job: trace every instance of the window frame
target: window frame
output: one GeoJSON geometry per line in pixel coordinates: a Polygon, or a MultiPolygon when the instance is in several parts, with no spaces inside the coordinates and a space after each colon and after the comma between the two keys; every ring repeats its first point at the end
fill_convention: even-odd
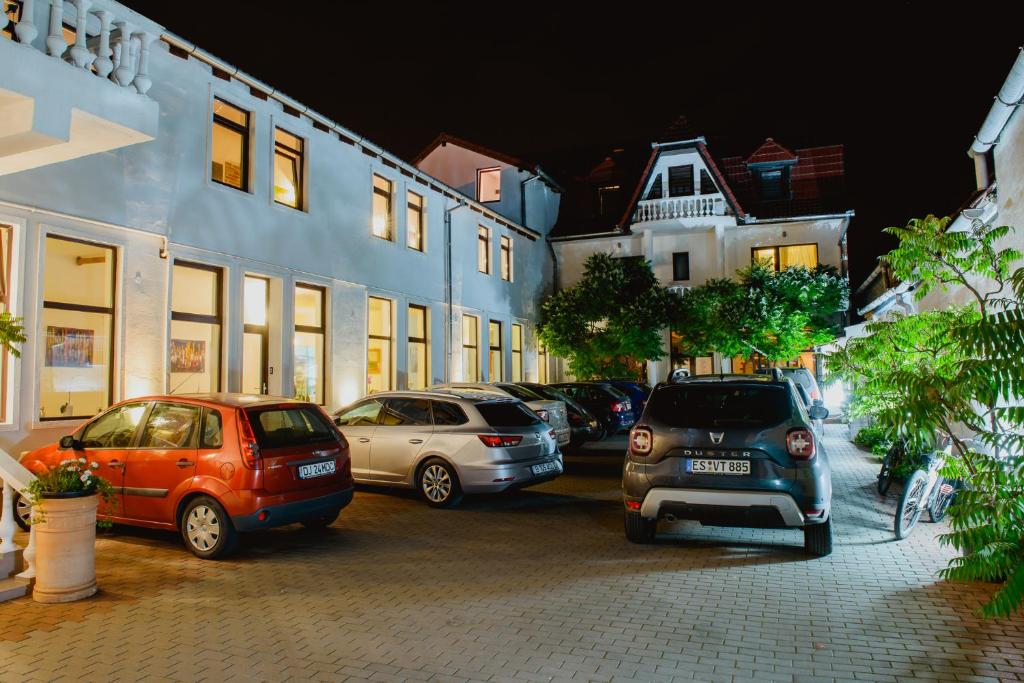
{"type": "Polygon", "coordinates": [[[275,163],[272,167],[271,179],[272,191],[272,200],[274,204],[303,212],[307,211],[305,186],[306,180],[306,153],[307,139],[292,132],[281,126],[275,125],[273,137],[273,155],[275,163]],[[296,198],[295,206],[278,200],[276,196],[276,185],[274,181],[274,174],[276,170],[276,161],[280,155],[295,162],[296,180],[295,184],[296,198]],[[300,147],[296,150],[278,140],[277,132],[281,132],[298,140],[300,147]]]}
{"type": "Polygon", "coordinates": [[[462,373],[464,378],[463,381],[470,382],[477,382],[481,381],[480,331],[480,317],[476,315],[463,313],[462,318],[462,334],[461,336],[463,356],[463,364],[462,373]],[[476,371],[472,377],[468,377],[465,361],[467,348],[471,350],[476,362],[476,371]],[[466,344],[466,318],[473,320],[473,325],[474,335],[473,344],[466,344]]]}
{"type": "Polygon", "coordinates": [[[407,367],[406,380],[407,388],[421,390],[429,389],[431,377],[430,348],[430,320],[429,315],[430,307],[423,304],[407,303],[407,367]],[[425,379],[423,387],[410,387],[408,370],[411,365],[412,349],[418,345],[422,345],[426,364],[424,369],[425,379]],[[421,311],[423,318],[423,337],[414,337],[409,323],[410,311],[415,308],[421,311]]]}
{"type": "Polygon", "coordinates": [[[488,327],[488,349],[489,353],[488,376],[488,382],[504,381],[505,373],[504,360],[504,349],[503,342],[504,326],[502,321],[490,319],[488,327]],[[497,352],[498,364],[497,368],[498,370],[496,377],[492,371],[493,357],[497,352]],[[497,334],[493,333],[496,325],[497,334]],[[496,339],[497,345],[494,344],[496,339]]]}
{"type": "Polygon", "coordinates": [[[492,275],[492,269],[490,249],[491,237],[491,229],[482,225],[478,225],[477,242],[477,249],[478,261],[477,268],[479,273],[487,275],[492,275]],[[484,244],[484,249],[481,253],[480,248],[482,241],[484,244]],[[483,263],[481,264],[481,255],[483,255],[483,263]]]}
{"type": "Polygon", "coordinates": [[[209,180],[218,185],[247,193],[250,193],[250,170],[251,166],[250,151],[252,135],[252,112],[236,105],[224,98],[214,94],[212,106],[210,158],[209,180]],[[217,124],[242,136],[241,147],[242,152],[241,187],[214,178],[212,169],[214,145],[213,134],[217,124]],[[216,112],[216,101],[245,114],[245,125],[240,125],[216,112]]]}
{"type": "Polygon", "coordinates": [[[372,175],[371,184],[372,193],[371,198],[371,219],[370,224],[372,236],[388,242],[395,242],[394,218],[395,212],[394,201],[397,183],[392,179],[379,173],[374,172],[372,175]],[[380,235],[374,230],[373,219],[374,218],[372,197],[377,195],[385,197],[387,202],[386,229],[386,235],[380,235]],[[388,184],[388,192],[386,193],[381,190],[374,181],[378,178],[388,184]]]}
{"type": "Polygon", "coordinates": [[[681,252],[673,252],[672,257],[673,281],[681,282],[690,280],[690,272],[689,251],[683,251],[681,252]],[[679,277],[679,271],[677,268],[677,264],[676,260],[678,256],[685,256],[686,265],[685,266],[685,273],[686,277],[679,277]]]}
{"type": "Polygon", "coordinates": [[[801,243],[774,245],[755,246],[751,248],[751,263],[754,263],[756,256],[756,252],[762,250],[773,249],[773,264],[775,272],[780,272],[780,249],[795,247],[802,247],[813,246],[815,249],[815,267],[820,264],[820,256],[819,245],[816,241],[809,243],[801,243]]]}
{"type": "Polygon", "coordinates": [[[137,433],[132,450],[195,450],[200,447],[202,434],[205,426],[205,413],[202,405],[172,400],[157,400],[152,401],[137,429],[137,433]],[[197,417],[187,444],[183,446],[172,447],[164,446],[143,446],[143,441],[149,421],[160,406],[185,407],[196,411],[197,417]]]}
{"type": "Polygon", "coordinates": [[[516,383],[524,381],[523,354],[524,326],[520,323],[514,321],[511,325],[511,338],[510,342],[511,358],[511,382],[516,383]]]}
{"type": "MultiPolygon", "coordinates": [[[[171,292],[170,319],[172,323],[175,321],[217,325],[219,329],[217,354],[218,370],[216,380],[216,392],[221,392],[223,384],[224,310],[224,268],[218,266],[189,261],[175,258],[171,265],[172,273],[175,266],[179,266],[203,271],[212,272],[216,275],[216,313],[212,315],[177,312],[173,310],[173,279],[171,285],[171,292]]],[[[170,382],[170,335],[167,346],[168,362],[168,395],[174,395],[170,382]]]]}
{"type": "Polygon", "coordinates": [[[395,300],[384,296],[367,295],[367,348],[366,365],[367,391],[370,392],[369,365],[369,340],[387,341],[387,351],[389,355],[388,364],[389,370],[387,380],[387,386],[379,391],[393,391],[396,385],[395,351],[395,300]],[[379,335],[370,333],[369,305],[372,299],[388,302],[389,324],[390,336],[379,335]]]}
{"type": "Polygon", "coordinates": [[[407,248],[421,253],[425,253],[426,245],[426,197],[420,193],[407,189],[406,192],[406,244],[407,248]],[[412,212],[416,214],[418,225],[417,224],[418,236],[418,245],[414,245],[410,243],[410,234],[409,217],[412,212]],[[419,205],[415,206],[410,197],[417,197],[419,200],[419,205]]]}
{"type": "Polygon", "coordinates": [[[501,166],[492,167],[478,168],[476,172],[476,201],[484,204],[497,203],[501,201],[501,166]],[[498,178],[497,193],[497,198],[484,200],[481,195],[481,179],[484,173],[497,173],[498,178]]]}
{"type": "Polygon", "coordinates": [[[669,167],[666,172],[668,189],[667,193],[669,198],[688,197],[695,195],[695,166],[692,162],[688,164],[681,164],[669,167]],[[689,186],[684,188],[689,190],[678,194],[673,193],[672,171],[675,169],[684,169],[689,168],[689,186]]]}
{"type": "Polygon", "coordinates": [[[499,267],[501,280],[508,282],[514,282],[514,263],[513,242],[510,236],[505,235],[501,235],[499,239],[500,249],[499,267]]]}
{"type": "MultiPolygon", "coordinates": [[[[327,370],[327,287],[303,282],[295,282],[293,296],[293,337],[292,342],[294,351],[295,333],[317,334],[321,336],[321,355],[319,369],[320,373],[319,382],[321,395],[316,403],[322,406],[326,406],[327,394],[327,379],[329,374],[327,370]],[[320,326],[301,325],[295,322],[294,312],[295,302],[299,289],[320,292],[320,326]]],[[[292,382],[294,387],[295,362],[293,357],[292,370],[292,382]]]]}
{"type": "Polygon", "coordinates": [[[538,339],[537,351],[538,359],[538,382],[542,384],[549,384],[549,379],[548,352],[544,344],[538,339]]]}

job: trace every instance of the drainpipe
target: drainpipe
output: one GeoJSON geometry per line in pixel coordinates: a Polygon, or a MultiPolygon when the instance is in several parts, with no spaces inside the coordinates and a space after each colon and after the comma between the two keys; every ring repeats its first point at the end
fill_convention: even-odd
{"type": "Polygon", "coordinates": [[[989,171],[984,156],[999,140],[1000,135],[1008,121],[1024,98],[1024,50],[1019,50],[1018,55],[991,108],[974,139],[968,153],[975,162],[978,189],[985,189],[989,184],[989,171]]]}
{"type": "Polygon", "coordinates": [[[453,312],[452,236],[451,219],[452,212],[467,205],[459,199],[456,205],[446,207],[444,213],[444,232],[445,248],[444,267],[445,289],[445,324],[444,347],[445,352],[444,369],[444,382],[449,384],[452,380],[451,366],[454,345],[453,312]]]}

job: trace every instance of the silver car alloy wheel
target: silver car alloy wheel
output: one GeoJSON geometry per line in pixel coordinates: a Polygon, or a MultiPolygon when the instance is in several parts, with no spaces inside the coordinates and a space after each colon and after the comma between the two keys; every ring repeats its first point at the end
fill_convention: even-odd
{"type": "Polygon", "coordinates": [[[432,464],[425,469],[422,476],[422,488],[425,494],[432,502],[439,503],[447,499],[451,493],[452,487],[451,477],[443,466],[436,464],[432,464]]]}
{"type": "Polygon", "coordinates": [[[190,513],[187,520],[187,536],[191,544],[196,548],[202,551],[207,551],[214,547],[220,537],[220,530],[219,521],[216,514],[208,505],[197,505],[190,513]]]}
{"type": "Polygon", "coordinates": [[[26,526],[31,526],[32,508],[31,502],[21,495],[17,495],[15,498],[15,507],[14,511],[16,516],[24,522],[26,526]]]}

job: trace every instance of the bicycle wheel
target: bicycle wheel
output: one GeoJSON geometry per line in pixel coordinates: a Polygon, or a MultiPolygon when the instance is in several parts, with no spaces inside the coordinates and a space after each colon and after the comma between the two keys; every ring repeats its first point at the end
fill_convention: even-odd
{"type": "Polygon", "coordinates": [[[928,476],[924,470],[917,470],[908,478],[899,504],[897,508],[894,523],[894,530],[897,539],[907,538],[917,523],[923,511],[922,500],[927,486],[928,476]]]}
{"type": "Polygon", "coordinates": [[[956,494],[956,488],[955,484],[944,479],[940,478],[935,486],[936,493],[932,497],[933,499],[928,509],[930,520],[935,523],[941,522],[944,518],[956,494]]]}
{"type": "Polygon", "coordinates": [[[891,485],[893,479],[897,456],[896,446],[892,446],[883,458],[880,470],[877,479],[877,487],[878,493],[882,496],[886,495],[891,485]]]}

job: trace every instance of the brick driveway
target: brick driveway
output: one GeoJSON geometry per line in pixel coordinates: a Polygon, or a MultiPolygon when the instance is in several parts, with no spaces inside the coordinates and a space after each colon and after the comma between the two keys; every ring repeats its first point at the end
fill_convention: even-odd
{"type": "Polygon", "coordinates": [[[621,459],[612,452],[568,458],[566,477],[518,494],[472,499],[455,512],[430,510],[407,492],[363,491],[332,529],[320,535],[294,527],[251,536],[232,560],[217,563],[194,560],[171,534],[120,528],[103,536],[98,549],[99,597],[69,606],[43,606],[24,599],[0,605],[0,680],[275,680],[608,680],[791,681],[1024,680],[1024,620],[981,622],[971,615],[989,588],[940,583],[935,576],[951,554],[935,542],[936,525],[924,523],[907,542],[892,542],[892,505],[873,494],[874,463],[842,439],[845,427],[828,426],[835,485],[836,552],[827,559],[809,560],[802,555],[800,532],[716,529],[683,522],[664,529],[659,544],[642,548],[625,542],[616,492],[621,459]]]}

